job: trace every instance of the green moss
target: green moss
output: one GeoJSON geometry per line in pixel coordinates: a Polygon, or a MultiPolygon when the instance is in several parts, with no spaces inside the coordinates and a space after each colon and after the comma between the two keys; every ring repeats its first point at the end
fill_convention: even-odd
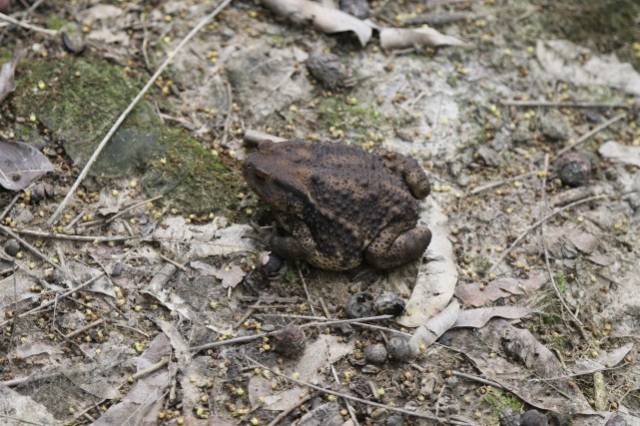
{"type": "Polygon", "coordinates": [[[556,284],[560,293],[563,294],[566,292],[567,288],[567,281],[565,276],[564,273],[560,272],[560,273],[556,274],[555,278],[556,284]]]}
{"type": "Polygon", "coordinates": [[[495,388],[489,387],[487,393],[483,396],[483,401],[492,407],[495,415],[498,416],[503,411],[508,408],[510,408],[516,413],[523,411],[524,405],[521,400],[514,395],[495,388]]]}
{"type": "Polygon", "coordinates": [[[200,214],[215,211],[229,213],[235,210],[242,180],[240,175],[227,167],[211,151],[204,149],[198,141],[192,138],[183,129],[164,129],[161,139],[161,143],[166,149],[164,157],[154,159],[143,179],[143,187],[150,196],[164,194],[179,211],[200,214]]]}
{"type": "Polygon", "coordinates": [[[375,107],[358,103],[350,104],[347,98],[340,96],[327,97],[322,99],[318,106],[318,111],[319,125],[327,130],[333,132],[337,131],[342,132],[351,140],[357,143],[363,143],[371,139],[372,134],[379,132],[389,127],[390,123],[375,107]]]}
{"type": "MultiPolygon", "coordinates": [[[[84,165],[118,117],[139,91],[140,82],[125,75],[122,68],[102,60],[67,58],[61,59],[32,61],[24,64],[22,73],[17,82],[17,89],[11,102],[17,116],[23,118],[26,124],[16,127],[16,132],[26,140],[33,140],[40,128],[45,127],[51,135],[63,145],[67,154],[78,168],[84,165]]],[[[147,192],[153,194],[164,193],[164,200],[174,204],[182,213],[199,213],[224,210],[229,211],[235,207],[241,178],[181,129],[172,128],[164,125],[149,102],[143,100],[131,113],[104,149],[91,171],[94,176],[107,178],[142,175],[147,192]]]]}
{"type": "Polygon", "coordinates": [[[64,27],[67,23],[64,19],[57,15],[52,15],[47,16],[46,24],[47,28],[53,30],[59,30],[64,27]]]}

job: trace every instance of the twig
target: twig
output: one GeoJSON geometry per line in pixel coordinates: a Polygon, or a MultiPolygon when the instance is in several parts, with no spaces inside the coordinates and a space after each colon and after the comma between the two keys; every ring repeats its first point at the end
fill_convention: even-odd
{"type": "Polygon", "coordinates": [[[30,24],[20,21],[19,21],[12,17],[2,13],[0,13],[0,20],[7,22],[10,24],[18,26],[31,31],[42,33],[51,36],[56,36],[58,33],[58,31],[48,29],[30,24]]]}
{"type": "Polygon", "coordinates": [[[605,103],[583,102],[564,102],[542,101],[533,101],[511,100],[505,100],[500,103],[505,106],[524,107],[535,107],[558,108],[618,108],[631,109],[630,105],[618,103],[605,103]]]}
{"type": "Polygon", "coordinates": [[[19,193],[14,196],[14,197],[11,201],[4,209],[0,215],[0,224],[2,221],[7,215],[11,210],[18,200],[21,194],[19,193]]]}
{"type": "Polygon", "coordinates": [[[89,236],[46,232],[37,230],[19,229],[14,229],[17,234],[27,235],[34,237],[50,239],[68,240],[70,241],[94,243],[116,242],[126,241],[142,237],[130,236],[89,236]]]}
{"type": "Polygon", "coordinates": [[[25,424],[39,426],[47,426],[46,424],[42,423],[35,422],[28,420],[3,414],[0,414],[0,417],[3,418],[17,422],[19,423],[17,424],[25,424]]]}
{"type": "Polygon", "coordinates": [[[129,114],[152,86],[160,75],[171,62],[180,50],[203,28],[229,4],[232,0],[223,0],[215,9],[215,10],[201,20],[180,42],[175,49],[170,52],[164,61],[129,105],[121,114],[97,147],[62,202],[58,207],[48,222],[51,225],[55,224],[71,199],[79,186],[86,176],[103,149],[129,114]]]}
{"type": "MultiPolygon", "coordinates": [[[[353,408],[349,402],[348,399],[344,399],[345,404],[349,413],[350,417],[352,421],[355,426],[360,426],[360,425],[357,419],[356,414],[353,408]]],[[[329,366],[331,367],[331,371],[335,381],[338,385],[342,385],[339,378],[336,370],[334,365],[332,364],[329,366]]]]}
{"type": "Polygon", "coordinates": [[[528,234],[553,217],[564,211],[582,204],[601,199],[607,198],[607,195],[597,195],[580,200],[566,205],[566,206],[559,208],[548,214],[527,228],[500,256],[493,264],[487,273],[493,272],[509,254],[528,234]]]}
{"type": "MultiPolygon", "coordinates": [[[[540,228],[546,268],[555,293],[558,299],[566,311],[567,311],[585,339],[588,340],[585,332],[583,328],[583,324],[568,305],[558,287],[550,264],[548,248],[546,240],[544,223],[542,223],[540,228]]],[[[547,175],[549,164],[549,155],[546,153],[544,160],[544,172],[541,191],[542,192],[543,210],[544,212],[548,207],[546,192],[547,175]]]]}
{"type": "Polygon", "coordinates": [[[601,124],[590,131],[583,135],[577,140],[573,143],[560,150],[555,156],[559,157],[568,151],[578,146],[586,141],[599,132],[603,130],[626,117],[627,113],[622,113],[614,117],[601,124]]]}
{"type": "Polygon", "coordinates": [[[296,409],[308,401],[315,396],[315,393],[311,393],[304,397],[299,400],[292,406],[275,417],[267,426],[275,426],[277,425],[296,409]]]}
{"type": "Polygon", "coordinates": [[[503,385],[499,383],[482,377],[461,372],[454,371],[451,373],[455,376],[463,378],[474,381],[480,383],[511,392],[510,390],[503,385]]]}
{"type": "Polygon", "coordinates": [[[312,311],[313,316],[316,316],[316,313],[307,287],[306,282],[298,265],[297,267],[297,271],[300,279],[302,283],[302,286],[304,290],[307,300],[308,303],[310,307],[311,313],[312,311]]]}
{"type": "MultiPolygon", "coordinates": [[[[189,348],[190,350],[196,352],[230,344],[244,343],[265,337],[274,335],[280,332],[280,329],[265,333],[260,333],[246,336],[242,336],[230,339],[213,342],[189,348]]],[[[380,315],[378,316],[368,317],[353,319],[329,320],[319,321],[299,325],[300,328],[314,327],[331,326],[348,323],[384,320],[393,318],[393,315],[380,315]]]]}
{"type": "Polygon", "coordinates": [[[71,339],[76,336],[90,329],[99,325],[103,324],[105,321],[104,319],[99,319],[90,323],[85,326],[71,332],[62,336],[66,339],[71,339]]]}
{"type": "Polygon", "coordinates": [[[232,90],[229,82],[225,80],[224,83],[226,90],[228,106],[224,125],[223,134],[221,145],[225,147],[228,139],[229,129],[231,124],[231,120],[233,109],[233,103],[232,90]]]}
{"type": "Polygon", "coordinates": [[[287,139],[269,134],[256,130],[248,129],[244,131],[243,139],[244,143],[248,146],[255,146],[261,143],[266,141],[279,142],[285,141],[287,139]]]}
{"type": "Polygon", "coordinates": [[[145,369],[138,372],[131,376],[131,380],[136,380],[147,375],[152,373],[162,368],[168,364],[169,362],[169,358],[167,357],[165,358],[145,369]]]}
{"type": "Polygon", "coordinates": [[[19,235],[9,228],[3,225],[0,225],[0,232],[13,238],[19,242],[22,246],[26,248],[36,256],[56,269],[60,271],[65,275],[67,274],[66,271],[57,264],[52,261],[38,249],[19,236],[19,235]]]}
{"type": "Polygon", "coordinates": [[[165,195],[162,194],[157,196],[156,196],[133,204],[125,208],[121,211],[117,213],[113,216],[107,219],[106,218],[105,224],[108,224],[112,222],[123,215],[127,212],[133,209],[146,204],[149,203],[156,201],[160,199],[165,195]]]}
{"type": "Polygon", "coordinates": [[[477,187],[469,191],[467,195],[475,195],[482,192],[522,179],[529,177],[534,176],[540,173],[540,171],[533,171],[509,178],[498,181],[491,182],[477,187]]]}
{"type": "Polygon", "coordinates": [[[274,370],[263,364],[245,355],[245,358],[257,366],[287,380],[300,386],[304,386],[326,394],[333,395],[337,397],[391,411],[400,413],[408,416],[432,420],[440,422],[443,424],[468,425],[468,423],[437,417],[429,413],[424,412],[412,411],[368,400],[340,392],[318,386],[311,383],[300,380],[294,378],[274,370]]]}
{"type": "Polygon", "coordinates": [[[165,261],[171,264],[182,271],[185,272],[187,271],[187,268],[183,265],[161,254],[158,256],[165,261]]]}
{"type": "Polygon", "coordinates": [[[0,323],[0,327],[12,322],[16,319],[25,317],[32,314],[37,313],[43,310],[56,303],[58,300],[63,299],[72,294],[92,284],[104,275],[102,273],[95,276],[83,283],[54,298],[54,299],[44,303],[37,307],[13,317],[0,323]]]}

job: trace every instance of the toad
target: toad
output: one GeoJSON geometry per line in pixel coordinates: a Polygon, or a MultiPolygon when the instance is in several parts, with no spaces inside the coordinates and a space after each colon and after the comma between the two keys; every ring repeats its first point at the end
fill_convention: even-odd
{"type": "Polygon", "coordinates": [[[281,142],[262,141],[246,159],[243,166],[243,173],[248,185],[269,206],[287,235],[274,235],[270,241],[271,250],[282,257],[301,259],[318,268],[337,271],[354,269],[364,263],[376,269],[383,270],[394,268],[420,258],[431,241],[431,232],[426,227],[418,226],[418,201],[427,197],[430,191],[430,184],[424,171],[415,159],[394,152],[370,153],[357,146],[338,143],[292,140],[281,142]]]}

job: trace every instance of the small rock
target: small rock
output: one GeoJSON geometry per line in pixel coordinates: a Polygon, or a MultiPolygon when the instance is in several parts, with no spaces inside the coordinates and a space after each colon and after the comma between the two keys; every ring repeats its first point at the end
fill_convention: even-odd
{"type": "Polygon", "coordinates": [[[387,355],[387,350],[383,344],[377,343],[379,344],[374,344],[367,346],[364,350],[364,355],[366,360],[371,363],[376,364],[382,364],[386,361],[387,355]]]}
{"type": "Polygon", "coordinates": [[[579,152],[573,152],[563,155],[556,163],[556,172],[563,184],[572,187],[577,187],[588,183],[592,172],[592,167],[590,159],[586,154],[579,152]]]}
{"type": "Polygon", "coordinates": [[[605,426],[627,426],[628,423],[627,423],[623,417],[619,415],[616,415],[612,417],[606,422],[605,426]]]}
{"type": "Polygon", "coordinates": [[[347,303],[346,310],[346,314],[348,318],[360,318],[364,317],[373,316],[374,312],[373,303],[373,298],[371,294],[364,292],[354,294],[350,297],[347,303]]]}
{"type": "Polygon", "coordinates": [[[400,315],[404,312],[405,306],[405,301],[397,295],[393,293],[389,292],[384,292],[377,297],[374,303],[374,308],[376,312],[381,315],[391,315],[396,316],[400,315]]]}
{"type": "Polygon", "coordinates": [[[410,345],[408,339],[400,336],[393,336],[389,341],[387,345],[387,350],[390,358],[399,361],[408,361],[412,357],[412,353],[410,345]]]}
{"type": "Polygon", "coordinates": [[[113,277],[117,277],[121,276],[124,269],[124,267],[123,263],[119,262],[117,262],[113,265],[110,276],[111,275],[113,277]]]}
{"type": "Polygon", "coordinates": [[[301,355],[304,351],[306,344],[304,331],[298,326],[289,325],[273,336],[272,339],[275,345],[274,351],[282,355],[287,358],[293,359],[301,355]]]}
{"type": "Polygon", "coordinates": [[[11,0],[0,0],[0,12],[5,13],[3,12],[8,12],[10,9],[11,4],[11,0]]]}
{"type": "Polygon", "coordinates": [[[274,254],[270,254],[266,263],[262,267],[264,271],[268,277],[276,277],[284,265],[284,263],[282,259],[274,254]]]}
{"type": "Polygon", "coordinates": [[[362,366],[361,372],[364,374],[370,374],[375,375],[379,373],[381,369],[380,368],[376,366],[371,364],[368,364],[363,367],[362,366]]]}
{"type": "Polygon", "coordinates": [[[541,131],[547,138],[555,141],[566,140],[570,137],[570,127],[565,117],[558,111],[554,109],[548,112],[541,117],[539,122],[541,131]]]}
{"type": "Polygon", "coordinates": [[[309,56],[306,62],[307,67],[312,76],[326,88],[332,90],[354,86],[353,71],[343,64],[338,56],[333,54],[314,53],[309,56]]]}
{"type": "Polygon", "coordinates": [[[499,426],[520,426],[520,422],[521,416],[519,413],[514,413],[513,408],[507,407],[500,413],[499,418],[499,426]]]}
{"type": "Polygon", "coordinates": [[[548,422],[547,418],[544,414],[539,411],[535,410],[529,410],[520,415],[520,426],[548,426],[548,422]]]}
{"type": "Polygon", "coordinates": [[[65,49],[69,52],[73,54],[78,55],[82,53],[85,49],[86,45],[84,37],[80,27],[76,24],[70,24],[65,26],[61,29],[61,33],[62,43],[65,49]]]}
{"type": "Polygon", "coordinates": [[[345,12],[357,18],[361,19],[365,19],[370,16],[370,11],[369,6],[367,0],[340,0],[340,9],[345,12]]]}
{"type": "Polygon", "coordinates": [[[15,257],[20,250],[20,245],[17,240],[13,239],[10,239],[5,242],[4,246],[4,250],[6,254],[12,257],[15,257]]]}
{"type": "Polygon", "coordinates": [[[403,417],[400,415],[391,415],[387,418],[386,422],[386,426],[404,426],[405,423],[403,417]]]}
{"type": "Polygon", "coordinates": [[[518,143],[528,143],[533,139],[533,135],[529,128],[529,122],[520,122],[512,133],[511,137],[512,137],[513,142],[518,143]]]}

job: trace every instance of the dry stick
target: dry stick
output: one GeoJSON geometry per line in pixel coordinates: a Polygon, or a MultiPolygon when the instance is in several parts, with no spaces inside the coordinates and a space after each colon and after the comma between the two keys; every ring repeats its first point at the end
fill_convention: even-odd
{"type": "Polygon", "coordinates": [[[4,219],[11,210],[18,200],[21,194],[19,193],[14,196],[14,197],[9,204],[8,204],[0,215],[0,222],[4,219]]]}
{"type": "Polygon", "coordinates": [[[506,106],[525,107],[538,107],[561,108],[621,108],[628,109],[632,108],[630,105],[617,103],[604,103],[582,102],[564,102],[542,101],[532,101],[510,100],[501,101],[501,104],[506,106]]]}
{"type": "Polygon", "coordinates": [[[136,380],[147,375],[152,373],[162,368],[168,364],[169,362],[169,358],[167,357],[154,364],[147,368],[138,372],[131,376],[131,380],[136,380]]]}
{"type": "MultiPolygon", "coordinates": [[[[190,350],[195,352],[232,344],[249,342],[257,339],[274,335],[280,332],[282,330],[277,330],[269,332],[256,334],[229,339],[205,344],[189,348],[190,350]]],[[[362,318],[318,321],[299,325],[300,328],[314,327],[331,326],[349,323],[384,320],[393,318],[393,315],[381,315],[377,316],[367,317],[362,318]]]]}
{"type": "MultiPolygon", "coordinates": [[[[290,314],[285,314],[261,313],[256,315],[256,317],[263,318],[281,318],[298,319],[323,321],[331,318],[327,317],[313,316],[290,314]]],[[[397,334],[399,334],[411,338],[412,334],[399,330],[387,327],[371,324],[360,322],[351,322],[350,325],[365,328],[397,334]]],[[[261,308],[262,306],[258,307],[254,305],[253,309],[261,308]]],[[[265,309],[271,306],[264,306],[265,309]]]]}
{"type": "Polygon", "coordinates": [[[35,422],[28,420],[3,414],[0,414],[0,418],[4,418],[8,420],[13,420],[11,421],[20,422],[17,424],[25,424],[39,426],[47,426],[46,424],[42,423],[35,422]]]}
{"type": "MultiPolygon", "coordinates": [[[[545,234],[545,228],[544,223],[540,226],[546,268],[555,293],[562,306],[569,314],[579,330],[582,336],[586,340],[588,340],[585,332],[583,328],[583,324],[568,305],[558,287],[553,273],[551,267],[549,259],[549,254],[545,234]]],[[[543,176],[542,189],[543,211],[547,209],[548,206],[546,193],[547,177],[547,173],[549,165],[549,155],[546,153],[544,160],[544,168],[545,172],[543,176]]]]}
{"type": "Polygon", "coordinates": [[[599,132],[603,130],[626,117],[627,113],[621,113],[596,127],[582,136],[575,142],[560,150],[555,156],[559,157],[568,151],[574,148],[583,143],[599,132]]]}
{"type": "Polygon", "coordinates": [[[306,281],[303,276],[299,267],[299,265],[297,268],[298,274],[301,280],[304,291],[312,313],[315,317],[317,315],[316,314],[306,283],[306,281]]]}
{"type": "Polygon", "coordinates": [[[6,226],[0,225],[0,232],[13,238],[19,242],[22,246],[26,248],[36,256],[56,269],[60,271],[65,275],[67,275],[67,272],[57,264],[52,261],[38,249],[29,243],[12,230],[6,226]]]}
{"type": "Polygon", "coordinates": [[[282,412],[271,421],[267,426],[275,426],[277,425],[296,409],[308,401],[315,396],[315,393],[310,393],[310,394],[301,399],[294,405],[288,409],[282,412]]]}
{"type": "Polygon", "coordinates": [[[51,233],[37,230],[21,229],[15,229],[16,233],[40,238],[55,239],[66,240],[80,242],[96,243],[107,242],[118,242],[131,240],[142,237],[130,236],[91,236],[55,233],[51,233]]]}
{"type": "Polygon", "coordinates": [[[468,423],[455,421],[437,417],[431,414],[422,412],[416,412],[368,400],[340,392],[318,386],[311,383],[296,379],[282,373],[278,372],[259,362],[245,355],[245,358],[257,366],[287,380],[300,386],[304,386],[326,394],[328,394],[348,400],[400,413],[408,416],[432,420],[440,422],[443,424],[468,425],[468,423]]]}
{"type": "Polygon", "coordinates": [[[105,322],[105,320],[103,319],[99,319],[90,323],[85,326],[78,329],[63,336],[66,339],[70,339],[84,332],[105,322]]]}
{"type": "Polygon", "coordinates": [[[42,33],[51,36],[56,36],[58,33],[58,31],[48,29],[23,22],[19,21],[12,17],[2,13],[0,13],[0,20],[7,22],[10,24],[18,26],[31,31],[42,33]]]}
{"type": "Polygon", "coordinates": [[[106,218],[105,224],[109,224],[129,211],[142,205],[156,201],[162,198],[165,195],[160,195],[156,196],[149,199],[138,202],[131,205],[125,208],[111,217],[107,219],[106,218]]]}
{"type": "Polygon", "coordinates": [[[32,314],[37,313],[47,308],[55,303],[59,300],[63,299],[71,294],[80,290],[90,285],[96,281],[104,275],[102,273],[97,275],[83,283],[54,298],[54,299],[39,306],[0,323],[0,327],[12,322],[16,319],[22,318],[32,314]]]}
{"type": "Polygon", "coordinates": [[[455,376],[478,382],[487,385],[510,392],[512,391],[503,385],[499,383],[482,377],[461,372],[454,371],[451,373],[455,376]]]}
{"type": "Polygon", "coordinates": [[[566,205],[566,206],[559,208],[548,214],[527,228],[500,256],[497,261],[495,261],[489,270],[489,273],[493,272],[519,243],[532,231],[536,229],[551,218],[564,211],[582,204],[608,197],[605,195],[597,195],[580,200],[566,205]]]}
{"type": "Polygon", "coordinates": [[[487,184],[482,185],[471,190],[467,195],[474,195],[494,188],[500,186],[529,177],[536,175],[540,173],[540,171],[533,171],[498,181],[491,182],[487,184]]]}
{"type": "Polygon", "coordinates": [[[230,0],[223,0],[215,10],[201,20],[187,35],[178,45],[174,50],[170,52],[165,60],[151,77],[142,89],[125,110],[121,114],[95,150],[62,202],[48,221],[49,225],[55,224],[78,188],[88,173],[93,164],[97,159],[103,149],[130,113],[138,103],[177,54],[192,38],[216,16],[232,1],[230,0]]]}
{"type": "MultiPolygon", "coordinates": [[[[358,423],[356,415],[355,411],[352,406],[349,402],[348,399],[344,399],[344,401],[351,419],[355,426],[360,426],[359,421],[358,423]]],[[[340,381],[336,370],[334,365],[332,364],[329,366],[331,367],[331,371],[335,381],[338,385],[342,385],[340,381]]]]}

